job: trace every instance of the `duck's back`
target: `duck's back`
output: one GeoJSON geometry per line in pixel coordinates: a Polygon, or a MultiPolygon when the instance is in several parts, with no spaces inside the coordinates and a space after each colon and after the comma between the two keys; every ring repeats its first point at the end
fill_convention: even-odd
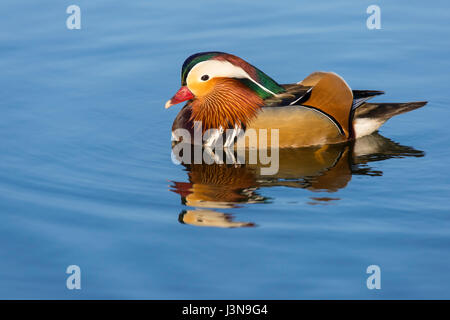
{"type": "MultiPolygon", "coordinates": [[[[247,129],[254,129],[258,132],[262,129],[267,129],[268,146],[272,146],[270,129],[278,129],[279,148],[300,147],[343,142],[349,139],[352,133],[350,120],[353,98],[352,91],[343,79],[334,73],[322,72],[315,72],[297,85],[302,96],[291,102],[295,105],[281,106],[271,105],[261,109],[257,116],[248,124],[247,129]]],[[[296,88],[292,87],[288,91],[296,88]]]]}

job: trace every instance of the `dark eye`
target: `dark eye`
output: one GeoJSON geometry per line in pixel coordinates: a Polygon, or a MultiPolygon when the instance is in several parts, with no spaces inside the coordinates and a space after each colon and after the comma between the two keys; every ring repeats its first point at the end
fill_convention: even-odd
{"type": "Polygon", "coordinates": [[[201,78],[202,81],[207,81],[209,78],[209,76],[207,75],[203,75],[201,78]]]}

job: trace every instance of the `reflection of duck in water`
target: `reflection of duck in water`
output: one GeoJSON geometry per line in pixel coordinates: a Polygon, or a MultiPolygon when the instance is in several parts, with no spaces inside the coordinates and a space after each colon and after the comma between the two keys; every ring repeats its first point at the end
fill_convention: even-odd
{"type": "Polygon", "coordinates": [[[283,147],[301,147],[345,142],[371,134],[393,116],[422,107],[427,102],[395,103],[366,103],[369,99],[384,92],[369,90],[352,90],[342,78],[332,72],[315,72],[299,83],[284,85],[279,84],[260,70],[237,56],[220,52],[206,52],[193,55],[183,63],[181,78],[182,86],[175,96],[166,103],[166,108],[184,101],[188,101],[176,117],[172,127],[172,134],[176,141],[185,140],[197,144],[213,145],[223,137],[220,133],[229,128],[231,132],[224,144],[229,147],[234,145],[236,135],[238,146],[240,141],[246,143],[241,134],[255,131],[258,136],[261,129],[279,129],[278,144],[268,136],[268,146],[283,147]],[[199,132],[203,133],[211,128],[218,131],[204,141],[192,139],[192,133],[199,132]],[[194,129],[194,123],[201,124],[201,129],[194,129]],[[179,132],[190,132],[188,138],[179,132]]]}
{"type": "Polygon", "coordinates": [[[215,227],[228,228],[247,227],[251,227],[255,226],[254,223],[248,222],[235,222],[232,215],[211,210],[203,209],[198,209],[196,210],[191,210],[183,211],[179,216],[179,221],[182,223],[198,226],[204,226],[215,227]]]}
{"type": "MultiPolygon", "coordinates": [[[[189,182],[173,182],[170,189],[181,196],[182,203],[188,206],[202,209],[188,211],[180,216],[180,220],[187,224],[232,227],[248,226],[248,223],[234,223],[229,215],[204,209],[208,208],[231,208],[248,203],[263,203],[270,200],[259,194],[257,190],[267,187],[281,186],[307,189],[313,192],[323,191],[332,193],[346,187],[353,175],[363,175],[380,176],[383,172],[374,170],[367,165],[371,162],[393,158],[414,157],[422,157],[424,153],[409,147],[400,145],[376,133],[346,144],[339,144],[297,149],[279,149],[279,171],[273,175],[260,175],[260,164],[243,164],[238,166],[222,164],[184,164],[188,173],[189,182]]],[[[312,204],[323,203],[330,203],[339,199],[335,197],[312,197],[312,204]]]]}
{"type": "Polygon", "coordinates": [[[182,196],[183,204],[194,207],[209,208],[229,208],[237,206],[240,203],[255,203],[264,201],[265,199],[255,193],[257,178],[253,169],[243,166],[238,167],[214,164],[210,165],[204,164],[194,164],[187,167],[190,182],[174,182],[172,187],[174,191],[182,196]]]}

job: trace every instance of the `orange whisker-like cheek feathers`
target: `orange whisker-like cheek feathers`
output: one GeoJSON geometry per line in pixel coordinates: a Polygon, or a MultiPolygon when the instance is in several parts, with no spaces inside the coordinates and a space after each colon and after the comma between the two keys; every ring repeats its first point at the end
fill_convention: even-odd
{"type": "Polygon", "coordinates": [[[220,78],[215,80],[214,85],[206,95],[198,97],[192,101],[192,110],[191,121],[202,121],[203,132],[209,129],[222,127],[223,129],[229,128],[245,126],[257,113],[264,103],[262,99],[254,92],[238,80],[226,78],[220,78]]]}

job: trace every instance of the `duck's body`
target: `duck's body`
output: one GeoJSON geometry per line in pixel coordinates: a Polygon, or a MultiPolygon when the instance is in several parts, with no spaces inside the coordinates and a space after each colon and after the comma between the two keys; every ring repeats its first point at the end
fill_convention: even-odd
{"type": "MultiPolygon", "coordinates": [[[[214,144],[221,133],[229,129],[242,133],[251,129],[259,135],[260,129],[267,129],[267,147],[272,145],[270,129],[278,129],[277,147],[302,147],[316,145],[340,143],[367,135],[372,133],[391,117],[424,106],[426,102],[372,104],[365,101],[384,92],[379,91],[357,90],[352,91],[345,81],[336,74],[328,72],[315,72],[297,84],[280,85],[258,69],[239,58],[229,54],[217,52],[194,54],[185,61],[182,71],[182,87],[176,95],[166,103],[166,108],[183,101],[189,100],[177,116],[172,127],[173,139],[178,140],[177,128],[188,130],[193,138],[195,130],[199,130],[203,133],[210,129],[220,130],[218,135],[200,141],[205,144],[214,144]]],[[[223,139],[227,147],[245,138],[241,135],[236,139],[223,139]]]]}

